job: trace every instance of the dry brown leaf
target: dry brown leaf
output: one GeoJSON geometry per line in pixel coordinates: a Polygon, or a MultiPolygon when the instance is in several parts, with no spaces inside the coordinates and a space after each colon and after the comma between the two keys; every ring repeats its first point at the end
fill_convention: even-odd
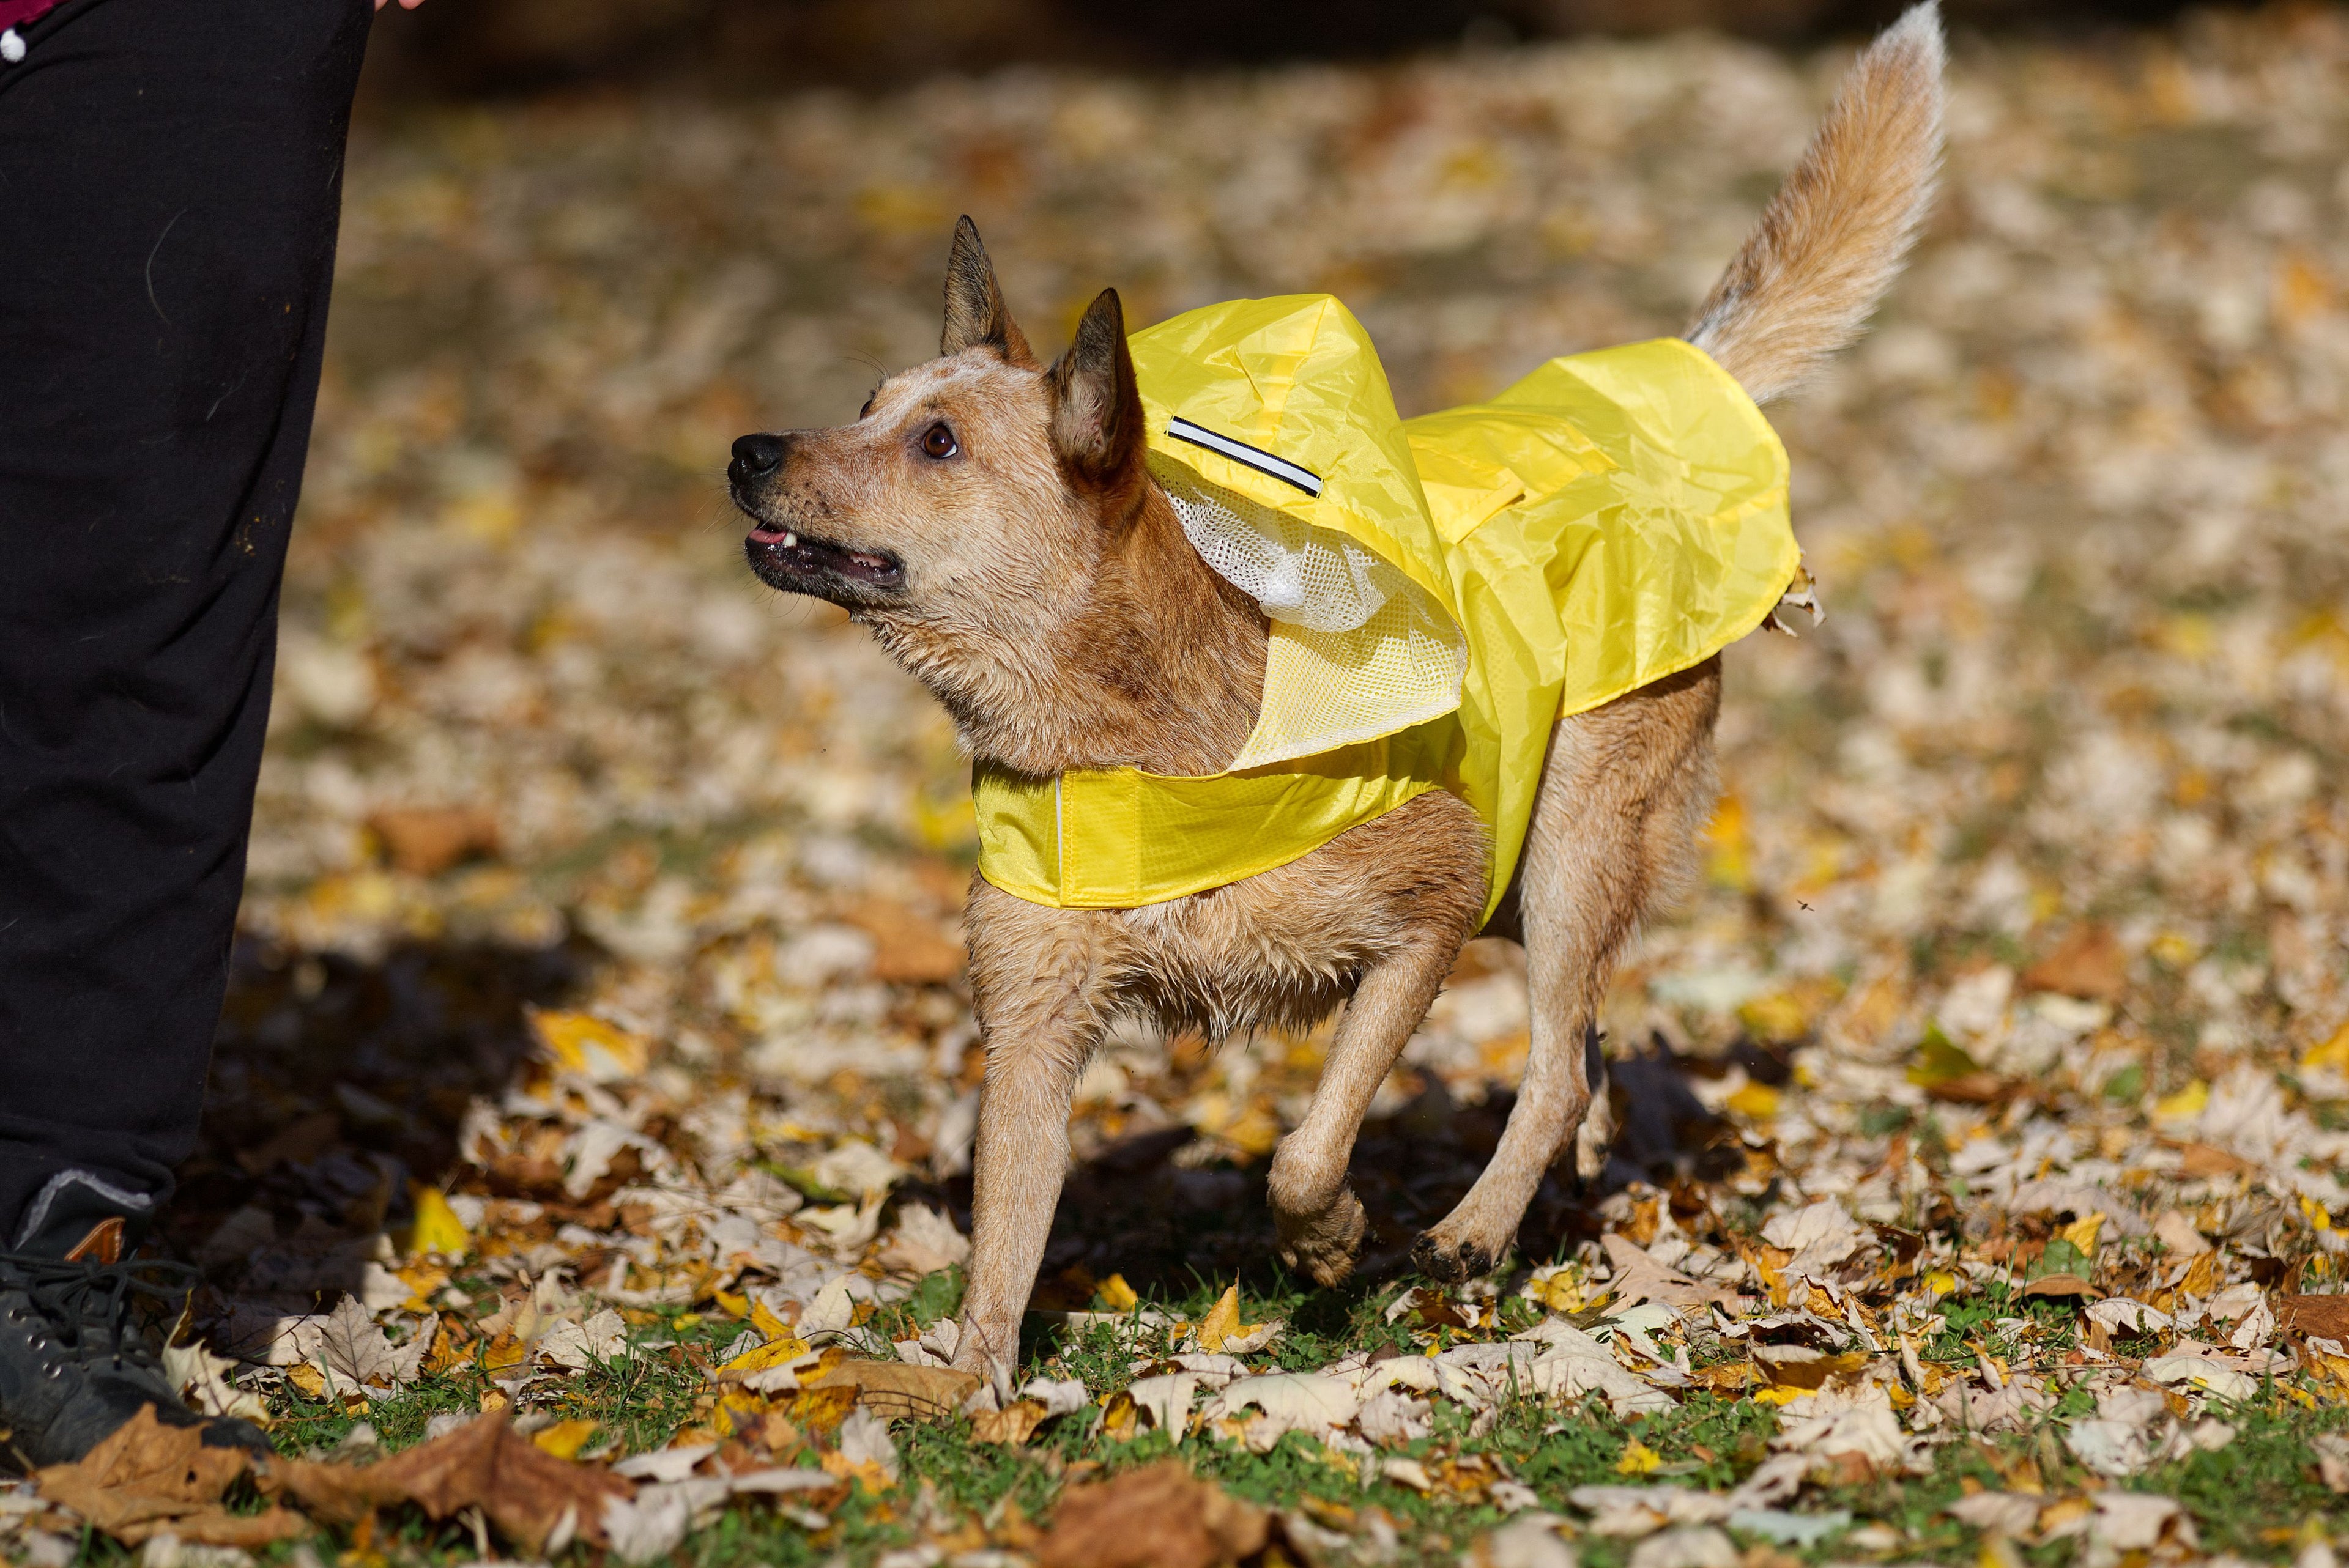
{"type": "Polygon", "coordinates": [[[2179,1173],[2184,1179],[2196,1180],[2218,1176],[2257,1173],[2258,1166],[2223,1150],[2205,1143],[2192,1142],[2177,1145],[2180,1156],[2179,1173]]]}
{"type": "Polygon", "coordinates": [[[432,876],[472,856],[495,856],[501,841],[496,818],[486,810],[471,807],[387,808],[368,817],[367,826],[382,842],[391,862],[398,871],[419,876],[432,876]]]}
{"type": "Polygon", "coordinates": [[[1033,1549],[1039,1568],[1214,1568],[1263,1550],[1269,1524],[1264,1511],[1228,1496],[1214,1484],[1197,1480],[1177,1460],[1166,1460],[1103,1482],[1070,1488],[1055,1510],[1051,1529],[1033,1549]]]}
{"type": "Polygon", "coordinates": [[[312,1513],[340,1522],[355,1522],[375,1507],[413,1501],[434,1519],[444,1519],[467,1507],[478,1507],[501,1534],[535,1554],[568,1513],[579,1540],[601,1542],[604,1500],[633,1497],[631,1483],[602,1468],[558,1460],[515,1433],[502,1412],[487,1415],[445,1435],[367,1467],[281,1460],[273,1461],[269,1479],[312,1513]]]}
{"type": "Polygon", "coordinates": [[[2019,981],[2026,991],[2049,991],[2090,1000],[2117,1002],[2126,987],[2127,956],[2112,931],[2099,924],[2086,923],[2074,928],[2055,948],[2023,970],[2019,981]]]}
{"type": "Polygon", "coordinates": [[[1631,1306],[1644,1301],[1656,1301],[1681,1310],[1700,1310],[1710,1302],[1733,1303],[1738,1299],[1733,1292],[1723,1286],[1693,1278],[1660,1264],[1648,1252],[1620,1234],[1610,1233],[1601,1238],[1613,1274],[1609,1286],[1619,1307],[1631,1306]]]}
{"type": "Polygon", "coordinates": [[[2300,1335],[2349,1342],[2349,1295],[2277,1295],[2271,1298],[2271,1306],[2280,1326],[2300,1335]]]}
{"type": "Polygon", "coordinates": [[[78,1461],[40,1469],[36,1477],[43,1499],[69,1509],[127,1543],[137,1544],[161,1532],[206,1544],[257,1546],[305,1533],[308,1527],[302,1520],[274,1508],[260,1515],[236,1516],[219,1505],[223,1491],[248,1468],[249,1457],[243,1449],[203,1447],[201,1427],[165,1427],[149,1405],[78,1461]]]}
{"type": "Polygon", "coordinates": [[[875,950],[870,971],[874,978],[885,982],[912,984],[947,984],[961,976],[968,957],[962,944],[946,939],[930,920],[905,906],[886,900],[870,900],[843,913],[844,922],[868,934],[874,941],[875,950]]]}
{"type": "Polygon", "coordinates": [[[968,1372],[898,1363],[853,1359],[843,1361],[802,1381],[804,1389],[847,1387],[854,1389],[856,1402],[886,1418],[935,1419],[956,1411],[982,1381],[968,1372]]]}
{"type": "Polygon", "coordinates": [[[2105,1293],[2083,1276],[2071,1273],[2056,1273],[2042,1276],[2029,1283],[2021,1293],[2025,1297],[2066,1297],[2101,1299],[2105,1293]]]}
{"type": "Polygon", "coordinates": [[[1049,1413],[1041,1403],[1032,1400],[1020,1400],[1000,1409],[979,1412],[973,1419],[972,1438],[975,1442],[1017,1446],[1022,1445],[1049,1413]]]}

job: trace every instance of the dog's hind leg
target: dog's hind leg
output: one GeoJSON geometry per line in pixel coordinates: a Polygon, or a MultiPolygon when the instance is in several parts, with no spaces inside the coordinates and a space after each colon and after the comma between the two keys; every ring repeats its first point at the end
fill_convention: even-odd
{"type": "Polygon", "coordinates": [[[1584,1121],[1605,1078],[1597,1046],[1596,1020],[1615,961],[1646,911],[1681,878],[1696,829],[1713,800],[1712,732],[1719,704],[1719,665],[1716,658],[1558,725],[1523,855],[1522,918],[1531,1007],[1531,1045],[1526,1075],[1501,1142],[1479,1180],[1453,1212],[1414,1243],[1413,1262],[1434,1279],[1457,1280],[1487,1272],[1506,1252],[1546,1171],[1584,1121]]]}

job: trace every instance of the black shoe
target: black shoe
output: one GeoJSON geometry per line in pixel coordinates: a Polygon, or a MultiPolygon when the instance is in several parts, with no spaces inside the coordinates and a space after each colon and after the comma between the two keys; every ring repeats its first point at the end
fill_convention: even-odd
{"type": "Polygon", "coordinates": [[[203,1445],[272,1452],[261,1429],[242,1419],[202,1417],[184,1405],[162,1367],[152,1334],[135,1322],[134,1299],[142,1296],[176,1305],[197,1281],[196,1271],[182,1264],[125,1260],[145,1217],[103,1197],[89,1182],[54,1183],[30,1230],[0,1255],[0,1427],[7,1429],[6,1446],[32,1468],[77,1460],[148,1406],[167,1427],[202,1427],[203,1445]]]}

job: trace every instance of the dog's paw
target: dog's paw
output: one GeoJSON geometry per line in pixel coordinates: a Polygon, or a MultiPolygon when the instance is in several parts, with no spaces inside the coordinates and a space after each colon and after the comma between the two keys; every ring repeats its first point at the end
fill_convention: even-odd
{"type": "Polygon", "coordinates": [[[1285,1265],[1301,1272],[1324,1287],[1339,1284],[1350,1275],[1367,1225],[1365,1211],[1350,1190],[1343,1190],[1325,1212],[1306,1220],[1292,1220],[1275,1212],[1280,1233],[1278,1253],[1285,1265]]]}
{"type": "Polygon", "coordinates": [[[1496,1261],[1495,1253],[1475,1242],[1454,1243],[1441,1239],[1436,1232],[1423,1233],[1414,1243],[1412,1254],[1414,1267],[1431,1278],[1445,1284],[1456,1283],[1489,1273],[1496,1261]]]}

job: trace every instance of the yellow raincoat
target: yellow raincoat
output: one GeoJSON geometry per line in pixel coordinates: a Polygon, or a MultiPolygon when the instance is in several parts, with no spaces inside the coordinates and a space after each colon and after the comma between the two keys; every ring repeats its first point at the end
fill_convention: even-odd
{"type": "Polygon", "coordinates": [[[1040,779],[982,765],[974,775],[982,875],[1007,892],[1049,906],[1122,909],[1192,894],[1279,866],[1432,788],[1452,790],[1492,830],[1488,916],[1515,872],[1554,723],[1697,664],[1761,624],[1797,573],[1783,446],[1742,388],[1697,347],[1668,338],[1553,360],[1488,402],[1402,421],[1368,334],[1342,304],[1326,295],[1298,295],[1206,306],[1130,339],[1146,417],[1152,469],[1206,560],[1264,606],[1271,631],[1260,720],[1226,771],[1199,778],[1092,769],[1040,779]]]}

